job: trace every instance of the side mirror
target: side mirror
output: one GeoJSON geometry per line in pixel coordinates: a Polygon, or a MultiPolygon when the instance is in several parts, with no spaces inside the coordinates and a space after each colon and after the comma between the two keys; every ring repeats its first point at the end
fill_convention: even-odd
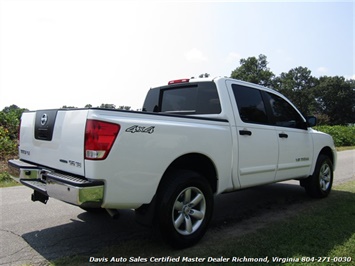
{"type": "Polygon", "coordinates": [[[306,118],[306,122],[308,127],[313,127],[317,124],[317,120],[316,117],[312,116],[307,116],[306,118]]]}

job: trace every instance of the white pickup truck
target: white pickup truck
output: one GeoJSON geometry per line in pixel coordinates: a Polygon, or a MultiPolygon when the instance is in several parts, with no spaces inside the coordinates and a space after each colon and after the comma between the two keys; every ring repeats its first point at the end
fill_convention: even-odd
{"type": "Polygon", "coordinates": [[[113,214],[120,209],[135,209],[139,217],[158,228],[164,240],[176,248],[183,248],[195,244],[205,233],[212,215],[215,195],[269,183],[297,179],[311,197],[325,198],[331,191],[336,160],[336,153],[332,137],[312,129],[316,122],[315,117],[304,117],[286,98],[276,91],[257,85],[228,78],[211,78],[185,79],[171,81],[168,85],[150,89],[147,95],[142,112],[135,112],[94,108],[80,109],[42,110],[22,113],[19,140],[19,160],[9,160],[13,178],[33,189],[32,200],[46,203],[50,197],[78,206],[88,211],[102,208],[113,214]]]}

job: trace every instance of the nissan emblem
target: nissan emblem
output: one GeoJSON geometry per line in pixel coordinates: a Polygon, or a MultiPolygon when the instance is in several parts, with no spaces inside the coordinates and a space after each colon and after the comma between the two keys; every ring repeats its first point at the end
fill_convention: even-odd
{"type": "Polygon", "coordinates": [[[48,119],[48,115],[45,113],[41,116],[41,120],[40,121],[42,126],[43,126],[47,123],[48,119]]]}

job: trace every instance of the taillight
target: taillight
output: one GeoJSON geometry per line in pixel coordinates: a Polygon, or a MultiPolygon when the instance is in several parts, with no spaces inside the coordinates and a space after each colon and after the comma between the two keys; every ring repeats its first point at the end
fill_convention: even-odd
{"type": "Polygon", "coordinates": [[[21,119],[22,121],[21,117],[20,119],[17,132],[18,133],[17,140],[17,146],[20,146],[20,137],[21,123],[21,119]]]}
{"type": "Polygon", "coordinates": [[[96,120],[92,120],[88,119],[86,124],[85,135],[85,159],[94,160],[103,160],[107,157],[118,134],[120,129],[120,125],[96,120]]]}

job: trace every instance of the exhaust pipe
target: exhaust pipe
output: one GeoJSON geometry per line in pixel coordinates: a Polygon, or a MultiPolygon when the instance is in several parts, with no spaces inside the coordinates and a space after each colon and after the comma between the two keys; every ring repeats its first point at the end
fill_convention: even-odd
{"type": "Polygon", "coordinates": [[[111,217],[111,218],[115,219],[118,219],[120,215],[118,210],[116,209],[106,209],[106,210],[111,217]]]}

